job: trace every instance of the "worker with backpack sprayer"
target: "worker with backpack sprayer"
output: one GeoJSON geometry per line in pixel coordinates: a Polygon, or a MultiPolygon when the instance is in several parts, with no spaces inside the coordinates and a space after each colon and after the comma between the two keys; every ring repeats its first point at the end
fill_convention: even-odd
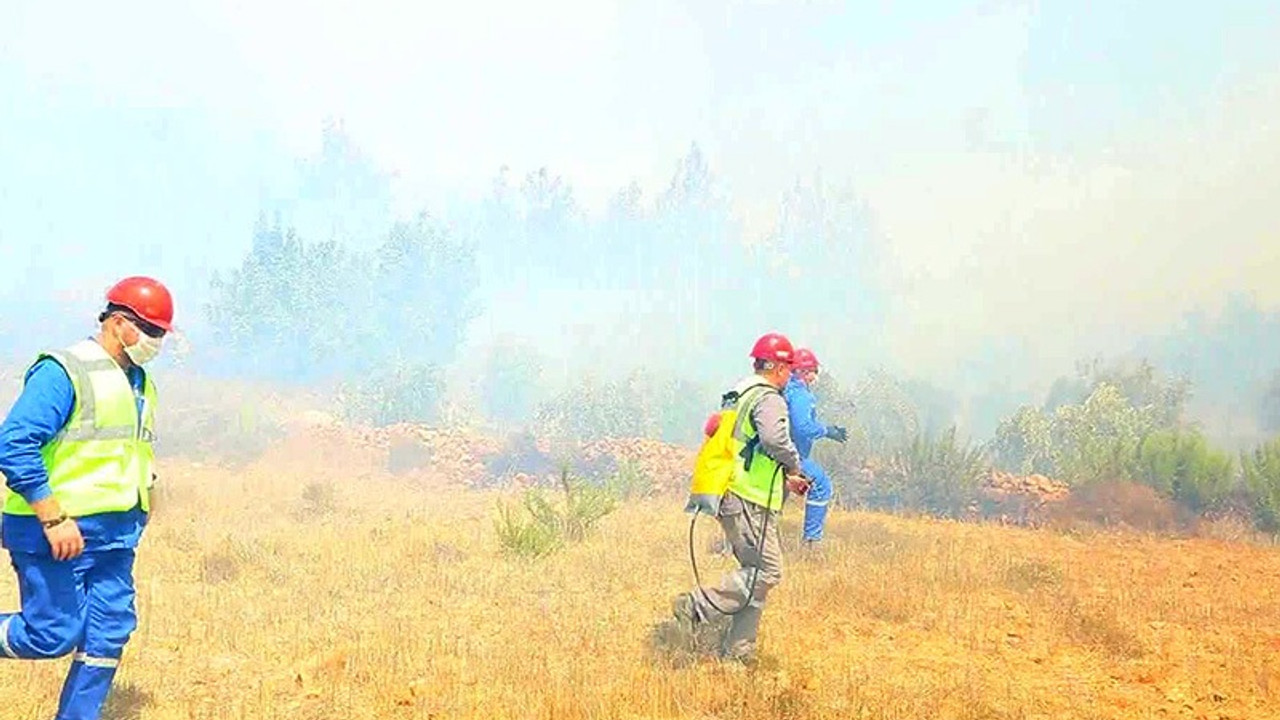
{"type": "Polygon", "coordinates": [[[672,610],[677,621],[690,627],[709,620],[714,612],[733,617],[721,647],[721,658],[748,663],[754,659],[757,634],[766,596],[782,579],[781,541],[778,526],[784,487],[801,496],[808,491],[808,481],[801,472],[801,460],[790,435],[788,407],[781,393],[790,376],[794,350],[790,341],[779,333],[767,333],[758,339],[751,352],[755,371],[722,397],[722,411],[707,422],[708,435],[696,461],[691,491],[686,511],[694,514],[690,527],[690,557],[697,587],[676,597],[672,610]],[[693,554],[693,524],[700,513],[715,515],[740,566],[714,589],[702,588],[693,554]]]}

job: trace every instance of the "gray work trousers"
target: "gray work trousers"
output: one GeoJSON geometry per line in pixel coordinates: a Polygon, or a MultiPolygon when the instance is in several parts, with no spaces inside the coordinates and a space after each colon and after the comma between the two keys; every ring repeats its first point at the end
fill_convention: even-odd
{"type": "Polygon", "coordinates": [[[741,567],[723,577],[719,586],[705,589],[706,597],[696,589],[692,594],[700,615],[708,619],[718,614],[716,607],[728,613],[735,613],[723,644],[723,653],[729,657],[745,657],[753,654],[761,616],[769,591],[780,583],[782,578],[782,560],[778,513],[769,511],[764,507],[742,499],[730,491],[722,500],[717,518],[733,553],[741,567]],[[753,592],[749,598],[753,577],[758,571],[753,592]],[[766,533],[762,543],[760,534],[762,527],[766,533]],[[768,520],[767,529],[763,525],[767,514],[768,520]]]}

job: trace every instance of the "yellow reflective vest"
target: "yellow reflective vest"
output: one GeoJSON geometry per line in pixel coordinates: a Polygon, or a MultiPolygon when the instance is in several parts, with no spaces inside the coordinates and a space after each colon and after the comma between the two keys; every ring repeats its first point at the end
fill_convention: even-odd
{"type": "Polygon", "coordinates": [[[774,511],[781,510],[783,500],[784,474],[779,464],[759,448],[757,430],[751,419],[751,414],[757,404],[769,393],[779,393],[777,389],[761,382],[756,377],[742,383],[747,386],[741,392],[741,398],[738,403],[737,426],[734,430],[734,445],[738,453],[728,490],[743,499],[774,511]]]}
{"type": "MultiPolygon", "coordinates": [[[[72,413],[62,430],[41,449],[53,494],[65,512],[72,517],[130,510],[139,505],[144,512],[149,512],[149,493],[154,459],[153,446],[156,390],[148,374],[144,381],[144,403],[140,420],[134,391],[124,371],[96,341],[85,340],[63,350],[43,353],[37,359],[51,358],[66,370],[74,389],[75,397],[72,413]]],[[[33,515],[34,511],[20,495],[7,489],[3,512],[15,515],[33,515]]]]}

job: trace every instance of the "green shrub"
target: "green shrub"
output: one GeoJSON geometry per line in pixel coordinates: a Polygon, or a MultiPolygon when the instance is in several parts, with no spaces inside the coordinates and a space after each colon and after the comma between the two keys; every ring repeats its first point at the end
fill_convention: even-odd
{"type": "Polygon", "coordinates": [[[618,463],[616,471],[605,480],[605,489],[611,496],[619,500],[628,500],[647,497],[653,493],[655,485],[652,478],[643,469],[639,462],[630,458],[624,458],[618,463]]]}
{"type": "Polygon", "coordinates": [[[316,480],[308,483],[302,490],[300,506],[292,513],[297,520],[307,520],[330,517],[337,511],[338,507],[334,484],[329,480],[316,480]]]}
{"type": "Polygon", "coordinates": [[[389,368],[364,374],[361,379],[341,389],[338,401],[349,419],[378,426],[385,426],[403,422],[430,423],[438,419],[440,399],[445,389],[442,374],[438,367],[430,364],[399,364],[389,368]]]}
{"type": "Polygon", "coordinates": [[[612,512],[618,505],[617,486],[589,484],[571,476],[566,467],[560,474],[559,493],[553,494],[542,488],[527,488],[522,498],[523,515],[499,500],[496,529],[500,543],[506,552],[519,557],[536,558],[551,554],[569,542],[581,542],[600,519],[612,512]]]}
{"type": "Polygon", "coordinates": [[[1193,511],[1200,512],[1211,509],[1227,498],[1232,489],[1233,469],[1231,457],[1210,447],[1206,439],[1198,432],[1161,431],[1147,435],[1141,440],[1137,453],[1137,480],[1167,495],[1193,511]]]}
{"type": "Polygon", "coordinates": [[[1035,474],[1050,475],[1054,473],[1053,418],[1036,408],[1024,405],[1011,417],[1000,422],[990,448],[995,464],[1002,469],[1026,475],[1035,474]]]}
{"type": "Polygon", "coordinates": [[[1269,532],[1280,531],[1280,438],[1277,438],[1249,453],[1241,453],[1241,464],[1245,486],[1254,507],[1255,521],[1260,528],[1269,532]]]}
{"type": "Polygon", "coordinates": [[[539,496],[534,495],[535,490],[528,490],[524,497],[524,506],[529,517],[521,517],[517,508],[511,507],[500,501],[497,508],[498,516],[496,523],[496,529],[499,541],[506,552],[519,557],[534,559],[553,553],[564,544],[557,523],[539,520],[546,517],[546,513],[539,513],[545,501],[539,496]]]}
{"type": "Polygon", "coordinates": [[[959,517],[977,500],[987,469],[984,452],[981,447],[963,444],[957,439],[956,428],[953,426],[935,438],[920,433],[906,446],[893,455],[887,475],[872,502],[878,505],[887,505],[918,510],[944,517],[959,517]]]}
{"type": "Polygon", "coordinates": [[[1054,466],[1058,477],[1073,484],[1129,479],[1137,477],[1137,451],[1143,437],[1155,429],[1152,407],[1134,408],[1116,386],[1104,382],[1099,384],[1082,404],[1061,406],[1055,410],[1053,424],[1054,466]]]}

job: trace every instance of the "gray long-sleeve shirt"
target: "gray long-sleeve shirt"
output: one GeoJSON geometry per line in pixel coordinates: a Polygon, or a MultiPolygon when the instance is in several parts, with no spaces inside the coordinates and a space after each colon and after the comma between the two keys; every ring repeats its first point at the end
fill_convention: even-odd
{"type": "MultiPolygon", "coordinates": [[[[759,438],[759,449],[783,466],[784,470],[791,473],[799,473],[801,460],[798,452],[791,438],[788,406],[782,394],[777,391],[766,391],[758,402],[752,408],[750,418],[759,438]]],[[[754,377],[745,382],[758,383],[763,382],[759,377],[754,377]]]]}

